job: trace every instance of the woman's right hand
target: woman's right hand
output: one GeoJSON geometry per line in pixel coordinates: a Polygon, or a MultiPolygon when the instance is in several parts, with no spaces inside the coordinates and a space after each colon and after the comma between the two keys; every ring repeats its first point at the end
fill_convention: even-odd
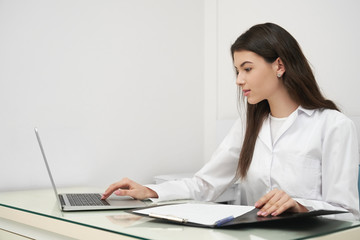
{"type": "Polygon", "coordinates": [[[102,200],[107,198],[113,193],[119,196],[129,196],[135,199],[143,200],[149,198],[158,198],[158,196],[156,192],[151,189],[137,183],[127,178],[125,178],[120,181],[112,184],[107,188],[105,192],[102,196],[102,200]]]}

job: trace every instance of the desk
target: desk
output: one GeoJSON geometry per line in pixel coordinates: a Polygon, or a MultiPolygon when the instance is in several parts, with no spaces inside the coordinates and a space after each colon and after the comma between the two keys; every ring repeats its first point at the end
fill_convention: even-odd
{"type": "MultiPolygon", "coordinates": [[[[27,239],[31,238],[42,239],[123,239],[127,240],[140,239],[172,240],[189,239],[205,240],[218,239],[224,240],[247,239],[254,239],[258,240],[265,239],[298,239],[303,238],[326,239],[355,239],[360,237],[360,222],[352,222],[332,220],[321,218],[308,219],[298,222],[282,223],[232,229],[212,229],[191,227],[160,222],[155,220],[130,214],[120,210],[102,211],[75,212],[67,213],[61,212],[56,204],[54,193],[51,189],[40,190],[5,192],[0,193],[0,230],[0,235],[15,233],[19,235],[11,235],[17,239],[27,239]]],[[[79,188],[77,189],[64,189],[59,192],[95,192],[101,192],[102,189],[91,189],[79,188]]]]}

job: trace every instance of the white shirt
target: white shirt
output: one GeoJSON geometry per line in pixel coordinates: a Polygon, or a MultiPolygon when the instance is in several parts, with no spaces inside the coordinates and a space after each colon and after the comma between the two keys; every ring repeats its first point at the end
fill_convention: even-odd
{"type": "Polygon", "coordinates": [[[288,117],[282,118],[273,117],[270,113],[269,115],[270,120],[270,124],[271,134],[272,142],[274,142],[274,141],[277,136],[278,132],[279,132],[281,127],[286,120],[287,118],[288,117]]]}
{"type": "MultiPolygon", "coordinates": [[[[339,218],[359,218],[358,172],[359,156],[356,130],[353,122],[340,112],[333,110],[310,110],[300,107],[291,114],[282,125],[274,140],[271,139],[270,121],[268,117],[264,122],[256,142],[252,161],[245,180],[241,181],[241,205],[252,205],[264,195],[274,188],[281,189],[301,204],[311,210],[323,209],[334,210],[348,210],[352,214],[340,214],[339,218]]],[[[158,201],[178,199],[193,199],[205,201],[213,201],[225,191],[227,187],[236,181],[235,175],[238,163],[239,156],[244,136],[244,127],[239,118],[213,155],[210,161],[206,164],[191,178],[178,181],[171,181],[158,185],[146,185],[158,193],[158,201]]]]}

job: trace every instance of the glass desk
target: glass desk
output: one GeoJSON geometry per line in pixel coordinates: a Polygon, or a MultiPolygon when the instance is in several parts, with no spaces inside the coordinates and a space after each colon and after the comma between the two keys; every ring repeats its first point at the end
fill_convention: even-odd
{"type": "MultiPolygon", "coordinates": [[[[19,226],[30,226],[37,229],[55,233],[61,235],[78,239],[154,239],[158,240],[169,239],[175,240],[180,239],[193,239],[202,240],[219,239],[223,240],[246,239],[258,240],[265,239],[301,239],[308,238],[331,239],[337,239],[340,235],[342,240],[360,236],[360,222],[356,221],[352,222],[335,220],[319,217],[299,221],[277,222],[251,226],[238,227],[230,229],[217,229],[199,228],[160,222],[156,220],[131,214],[121,210],[99,211],[75,212],[61,212],[57,204],[53,191],[49,188],[44,190],[36,190],[5,192],[0,192],[0,219],[5,223],[6,221],[19,223],[19,226]]],[[[62,189],[58,192],[102,192],[103,189],[85,188],[74,188],[70,189],[62,189]]],[[[0,228],[6,229],[1,226],[2,222],[0,221],[0,228]]]]}

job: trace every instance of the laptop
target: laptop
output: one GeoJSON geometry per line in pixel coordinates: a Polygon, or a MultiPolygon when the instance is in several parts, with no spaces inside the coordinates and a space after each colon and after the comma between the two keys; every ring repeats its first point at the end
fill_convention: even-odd
{"type": "Polygon", "coordinates": [[[76,211],[99,210],[103,210],[126,209],[141,208],[149,206],[151,203],[149,202],[137,200],[127,196],[117,196],[113,194],[105,200],[101,200],[102,193],[70,193],[58,194],[57,188],[53,179],[47,159],[45,153],[37,128],[34,128],[37,139],[46,167],[57,201],[57,203],[62,211],[76,211]]]}

